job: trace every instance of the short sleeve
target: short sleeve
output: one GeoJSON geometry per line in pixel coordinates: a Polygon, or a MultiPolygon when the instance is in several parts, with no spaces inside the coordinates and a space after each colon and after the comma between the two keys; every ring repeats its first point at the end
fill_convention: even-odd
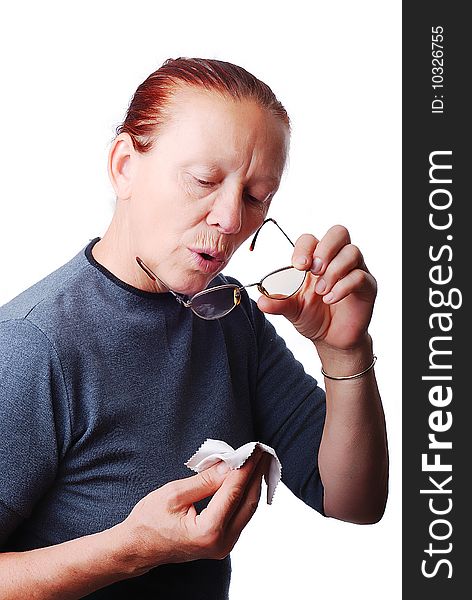
{"type": "Polygon", "coordinates": [[[36,503],[53,483],[56,474],[59,456],[66,439],[68,414],[64,407],[65,388],[60,363],[53,347],[43,333],[25,318],[0,322],[0,546],[22,521],[30,516],[36,503]]]}
{"type": "Polygon", "coordinates": [[[259,357],[256,396],[254,410],[255,428],[259,439],[275,449],[282,465],[282,480],[293,493],[308,505],[323,514],[323,488],[318,469],[318,453],[325,420],[325,392],[317,385],[317,381],[306,373],[301,363],[297,361],[273,326],[258,309],[254,308],[253,313],[257,336],[259,357]]]}

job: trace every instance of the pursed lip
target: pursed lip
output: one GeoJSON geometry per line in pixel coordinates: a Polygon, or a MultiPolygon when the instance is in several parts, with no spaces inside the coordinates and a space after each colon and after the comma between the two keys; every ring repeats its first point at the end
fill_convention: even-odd
{"type": "Polygon", "coordinates": [[[193,252],[199,254],[205,254],[212,257],[212,259],[221,263],[225,262],[227,259],[226,253],[218,251],[214,249],[208,248],[188,248],[193,252]]]}

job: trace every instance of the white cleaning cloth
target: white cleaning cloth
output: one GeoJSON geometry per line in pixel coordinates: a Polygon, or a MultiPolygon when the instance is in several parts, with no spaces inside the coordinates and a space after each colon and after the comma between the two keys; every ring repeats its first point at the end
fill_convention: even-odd
{"type": "Polygon", "coordinates": [[[273,448],[260,442],[249,442],[240,447],[236,450],[224,441],[207,438],[197,451],[185,464],[188,467],[198,473],[212,466],[220,461],[224,461],[232,469],[237,469],[241,467],[249,457],[257,446],[272,456],[269,469],[268,476],[264,475],[267,486],[267,503],[272,504],[273,496],[277,485],[281,478],[281,464],[273,448]]]}

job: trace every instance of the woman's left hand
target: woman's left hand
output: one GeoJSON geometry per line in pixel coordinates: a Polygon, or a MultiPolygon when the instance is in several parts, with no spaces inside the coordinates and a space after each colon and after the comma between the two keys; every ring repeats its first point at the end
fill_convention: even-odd
{"type": "Polygon", "coordinates": [[[297,294],[285,300],[275,300],[262,296],[258,301],[259,308],[266,313],[283,315],[290,320],[300,333],[314,342],[321,342],[335,349],[349,350],[363,343],[366,338],[377,290],[376,281],[367,268],[359,248],[351,243],[348,230],[340,225],[334,225],[320,241],[311,234],[303,234],[297,241],[293,252],[292,263],[298,270],[310,270],[302,287],[297,294]]]}

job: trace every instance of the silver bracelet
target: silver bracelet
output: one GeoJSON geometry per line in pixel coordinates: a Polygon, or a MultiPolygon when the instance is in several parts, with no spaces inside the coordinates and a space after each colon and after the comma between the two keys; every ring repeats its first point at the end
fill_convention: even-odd
{"type": "Polygon", "coordinates": [[[329,375],[325,372],[323,368],[321,368],[321,372],[323,375],[325,377],[332,380],[348,380],[357,378],[363,375],[369,371],[373,368],[376,362],[377,358],[374,354],[372,362],[367,368],[360,372],[356,374],[348,376],[333,376],[329,375]]]}

